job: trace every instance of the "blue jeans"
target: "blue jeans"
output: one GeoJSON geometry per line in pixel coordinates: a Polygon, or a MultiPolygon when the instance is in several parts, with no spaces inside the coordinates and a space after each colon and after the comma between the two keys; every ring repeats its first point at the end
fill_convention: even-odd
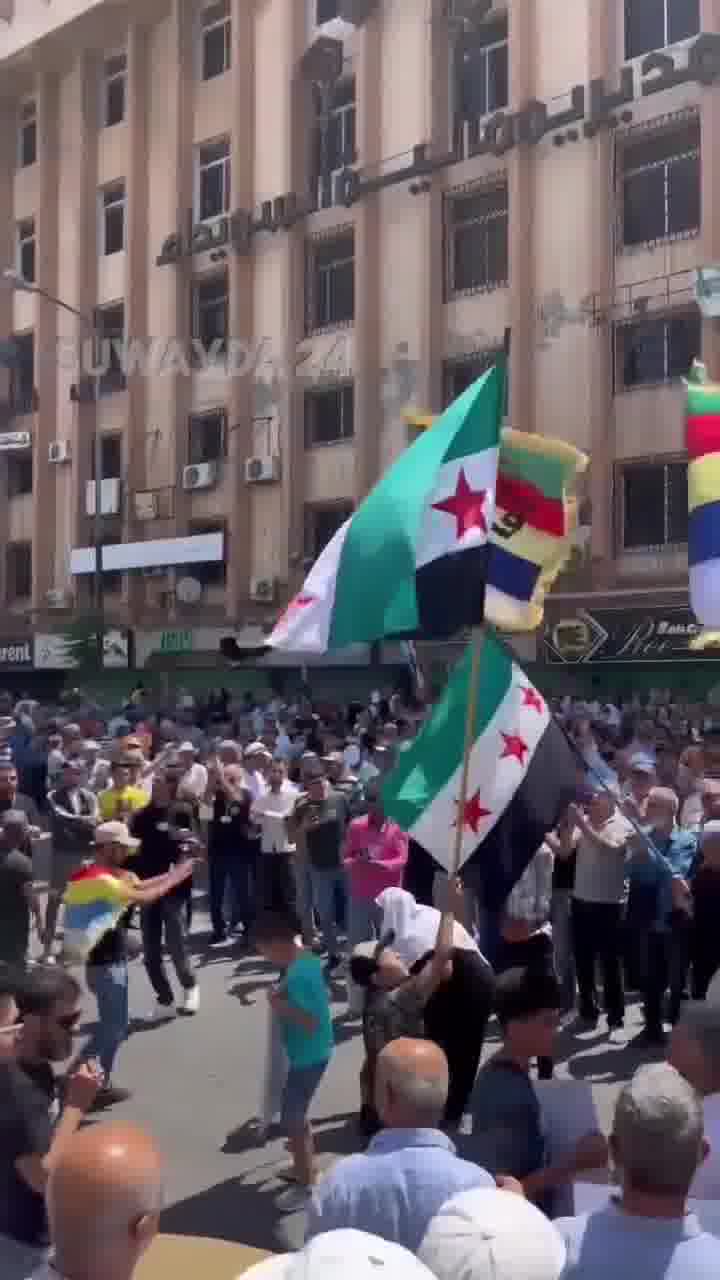
{"type": "Polygon", "coordinates": [[[324,945],[330,956],[338,954],[338,928],[337,895],[342,894],[347,899],[347,876],[344,868],[318,869],[311,866],[310,870],[315,906],[319,918],[320,928],[324,945]]]}
{"type": "Polygon", "coordinates": [[[94,995],[97,1003],[98,1019],[97,1025],[83,1053],[85,1059],[97,1058],[103,1070],[106,1084],[110,1080],[117,1052],[127,1037],[129,1026],[128,979],[127,964],[123,962],[110,965],[88,966],[86,970],[87,987],[94,995]]]}
{"type": "Polygon", "coordinates": [[[378,936],[382,921],[382,912],[372,899],[357,899],[351,896],[349,904],[348,942],[350,952],[361,943],[371,941],[374,937],[378,936]]]}

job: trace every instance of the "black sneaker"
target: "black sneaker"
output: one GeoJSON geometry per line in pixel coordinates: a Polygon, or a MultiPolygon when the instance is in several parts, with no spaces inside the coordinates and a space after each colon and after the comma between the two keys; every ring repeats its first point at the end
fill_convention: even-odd
{"type": "Polygon", "coordinates": [[[130,1090],[112,1086],[106,1086],[99,1091],[91,1108],[92,1112],[101,1111],[129,1100],[133,1096],[130,1090]]]}

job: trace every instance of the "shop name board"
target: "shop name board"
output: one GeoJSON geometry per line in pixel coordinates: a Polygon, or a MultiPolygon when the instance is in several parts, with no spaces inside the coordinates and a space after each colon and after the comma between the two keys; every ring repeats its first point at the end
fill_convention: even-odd
{"type": "Polygon", "coordinates": [[[193,634],[191,630],[180,630],[176,631],[167,631],[162,633],[160,641],[159,649],[161,653],[170,654],[178,654],[192,652],[193,648],[193,634]]]}
{"type": "Polygon", "coordinates": [[[33,667],[33,656],[32,643],[29,639],[9,642],[0,643],[0,667],[11,668],[26,667],[33,667]]]}
{"type": "Polygon", "coordinates": [[[689,610],[674,610],[650,615],[642,611],[588,611],[580,608],[576,614],[546,624],[544,635],[544,648],[546,659],[553,664],[575,665],[609,662],[641,662],[714,661],[720,657],[711,650],[696,651],[691,648],[692,641],[703,629],[689,610]]]}

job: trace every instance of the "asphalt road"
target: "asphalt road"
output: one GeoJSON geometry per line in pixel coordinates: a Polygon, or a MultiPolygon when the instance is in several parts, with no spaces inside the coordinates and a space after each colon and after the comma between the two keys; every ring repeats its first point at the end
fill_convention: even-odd
{"type": "MultiPolygon", "coordinates": [[[[141,962],[132,963],[131,1014],[138,1021],[119,1057],[115,1082],[134,1091],[132,1098],[106,1115],[135,1122],[153,1134],[167,1158],[167,1187],[163,1231],[223,1238],[270,1250],[298,1247],[303,1235],[303,1215],[286,1204],[291,1194],[277,1175],[289,1160],[279,1137],[259,1148],[250,1122],[259,1110],[265,1055],[267,1015],[266,991],[274,975],[256,956],[241,954],[237,946],[207,950],[207,917],[197,912],[192,940],[201,990],[201,1008],[196,1017],[177,1019],[161,1026],[142,1026],[152,1004],[152,994],[141,962]]],[[[345,1020],[344,987],[339,983],[335,1002],[337,1053],[315,1103],[317,1142],[323,1164],[359,1148],[354,1122],[358,1104],[358,1075],[363,1057],[359,1024],[345,1020]]],[[[627,1019],[628,1046],[609,1046],[603,1029],[577,1036],[563,1031],[558,1046],[558,1075],[590,1081],[603,1127],[607,1130],[619,1086],[645,1058],[631,1043],[641,1028],[637,1007],[632,1008],[627,1019]]],[[[487,1040],[486,1054],[498,1047],[494,1024],[487,1040]]],[[[92,1021],[93,1005],[88,1001],[88,1022],[92,1021]]]]}

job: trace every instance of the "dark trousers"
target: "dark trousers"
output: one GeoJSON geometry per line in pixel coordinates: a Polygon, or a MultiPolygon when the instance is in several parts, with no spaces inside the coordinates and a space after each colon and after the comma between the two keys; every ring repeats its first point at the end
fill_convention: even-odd
{"type": "Polygon", "coordinates": [[[225,897],[229,885],[232,897],[232,909],[231,926],[240,922],[248,933],[254,923],[257,867],[257,856],[243,852],[209,854],[208,861],[208,880],[210,913],[213,932],[218,939],[226,936],[228,926],[225,915],[225,897]]]}
{"type": "Polygon", "coordinates": [[[293,863],[294,855],[284,853],[260,854],[257,889],[257,900],[259,909],[264,911],[297,912],[297,894],[293,863]]]}
{"type": "MultiPolygon", "coordinates": [[[[542,974],[555,974],[552,936],[545,933],[539,933],[523,942],[509,943],[503,940],[500,948],[498,973],[517,967],[526,968],[542,974]]],[[[552,1057],[538,1057],[538,1075],[540,1080],[553,1079],[554,1064],[552,1057]]]]}
{"type": "Polygon", "coordinates": [[[705,1000],[710,982],[720,967],[720,921],[714,929],[695,926],[692,933],[691,942],[692,974],[692,996],[694,1000],[705,1000]]]}
{"type": "Polygon", "coordinates": [[[142,909],[141,918],[145,968],[159,1003],[170,1006],[173,1002],[173,992],[167,977],[163,957],[163,938],[180,984],[185,991],[191,989],[197,984],[191,968],[187,949],[184,923],[187,906],[185,897],[171,895],[142,909]]]}
{"type": "Polygon", "coordinates": [[[493,970],[478,953],[457,949],[453,951],[453,976],[440,986],[430,999],[425,1010],[425,1036],[440,1046],[446,1054],[449,1070],[449,1091],[443,1124],[451,1128],[459,1127],[473,1089],[481,1057],[486,1028],[493,1008],[495,980],[493,970]]]}
{"type": "Polygon", "coordinates": [[[608,1024],[612,1028],[622,1026],[624,1019],[624,996],[621,960],[623,936],[623,909],[621,904],[584,902],[574,899],[572,911],[573,935],[581,1017],[594,1021],[598,1015],[596,983],[596,965],[600,964],[608,1024]]]}
{"type": "Polygon", "coordinates": [[[652,930],[646,933],[645,963],[642,986],[644,997],[644,1012],[647,1033],[652,1036],[661,1036],[663,1029],[664,997],[670,981],[670,954],[671,938],[669,933],[652,930]]]}

